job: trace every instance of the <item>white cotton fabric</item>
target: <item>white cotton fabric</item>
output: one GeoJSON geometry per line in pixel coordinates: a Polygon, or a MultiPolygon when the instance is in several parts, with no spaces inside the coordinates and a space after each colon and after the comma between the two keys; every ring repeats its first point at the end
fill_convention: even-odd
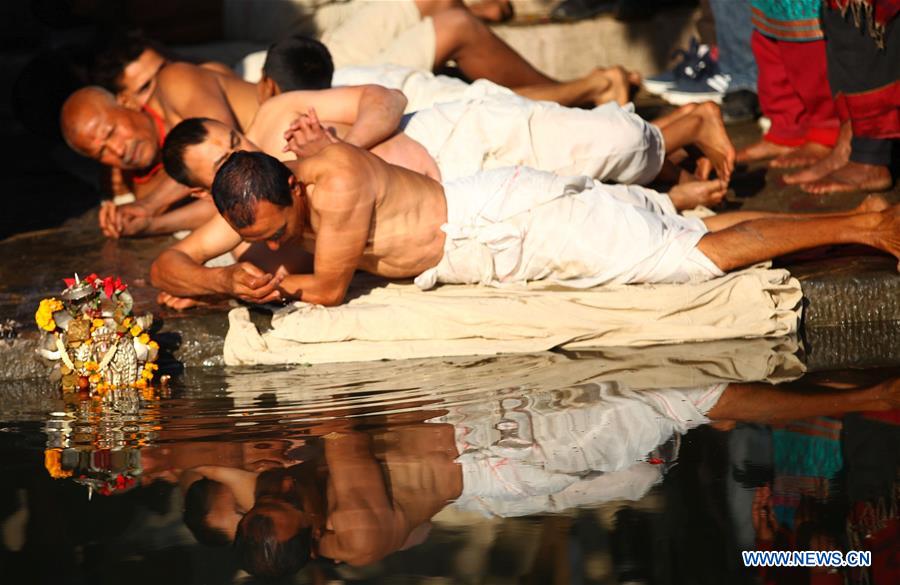
{"type": "MultiPolygon", "coordinates": [[[[598,474],[608,474],[628,469],[670,438],[710,421],[705,415],[716,403],[728,384],[721,383],[694,389],[635,390],[614,382],[589,382],[564,393],[506,395],[496,402],[487,402],[450,408],[447,415],[430,421],[454,425],[463,479],[463,490],[456,506],[504,516],[530,513],[536,505],[543,508],[551,497],[564,493],[573,485],[598,474]]],[[[603,498],[606,494],[601,490],[595,497],[603,498]]]]}
{"type": "Polygon", "coordinates": [[[609,186],[586,177],[561,177],[523,167],[515,167],[486,172],[444,184],[448,220],[441,228],[446,233],[443,257],[439,264],[418,276],[414,282],[423,289],[429,289],[440,283],[499,285],[545,280],[577,289],[613,284],[686,282],[706,280],[724,274],[695,247],[708,230],[700,219],[679,216],[672,208],[662,204],[658,193],[635,186],[609,186]]]}
{"type": "Polygon", "coordinates": [[[413,114],[404,131],[409,137],[421,143],[437,162],[444,182],[472,175],[482,170],[521,165],[563,175],[585,175],[602,180],[631,184],[647,184],[657,176],[665,159],[665,145],[660,129],[634,114],[631,104],[624,108],[612,102],[587,110],[564,107],[551,102],[537,101],[510,94],[489,93],[479,98],[435,104],[432,108],[413,114]]]}
{"type": "Polygon", "coordinates": [[[507,88],[485,79],[479,79],[470,84],[453,77],[434,74],[428,70],[414,69],[394,64],[383,64],[367,66],[355,66],[336,69],[333,78],[333,86],[348,86],[374,84],[393,89],[401,90],[409,100],[404,113],[409,113],[427,109],[439,103],[472,100],[490,95],[509,96],[515,98],[516,94],[507,88]]]}
{"type": "Polygon", "coordinates": [[[244,307],[229,313],[230,326],[223,346],[226,365],[327,363],[534,352],[556,348],[603,347],[637,347],[695,341],[781,337],[797,332],[802,296],[799,282],[785,271],[754,268],[701,283],[621,286],[577,290],[537,282],[516,289],[473,286],[444,286],[426,292],[411,284],[389,283],[358,274],[344,306],[328,307],[297,302],[276,312],[271,331],[260,334],[244,307]]]}

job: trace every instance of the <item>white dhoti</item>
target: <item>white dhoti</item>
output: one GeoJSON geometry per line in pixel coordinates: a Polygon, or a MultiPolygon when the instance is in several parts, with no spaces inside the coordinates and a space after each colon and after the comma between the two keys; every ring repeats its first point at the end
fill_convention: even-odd
{"type": "Polygon", "coordinates": [[[437,162],[444,181],[472,175],[482,170],[521,165],[563,175],[585,175],[602,180],[631,184],[647,184],[657,176],[665,159],[665,144],[659,129],[633,113],[631,106],[623,108],[613,102],[588,110],[568,108],[550,102],[536,101],[510,94],[489,94],[475,99],[440,104],[412,116],[405,129],[406,134],[423,145],[437,162]]]}
{"type": "Polygon", "coordinates": [[[546,279],[574,289],[610,284],[653,283],[678,283],[707,280],[724,273],[695,247],[707,230],[701,219],[678,216],[667,197],[650,190],[635,186],[605,185],[588,177],[561,177],[521,166],[487,172],[444,184],[448,218],[442,229],[446,235],[443,257],[437,266],[422,273],[414,280],[421,289],[428,289],[439,283],[479,283],[493,286],[546,279]]]}
{"type": "Polygon", "coordinates": [[[472,100],[490,95],[516,96],[511,90],[485,79],[481,79],[469,84],[457,78],[441,75],[436,75],[429,71],[414,69],[394,64],[346,67],[335,69],[332,86],[346,86],[374,84],[402,91],[408,99],[405,114],[430,108],[439,103],[472,100]]]}

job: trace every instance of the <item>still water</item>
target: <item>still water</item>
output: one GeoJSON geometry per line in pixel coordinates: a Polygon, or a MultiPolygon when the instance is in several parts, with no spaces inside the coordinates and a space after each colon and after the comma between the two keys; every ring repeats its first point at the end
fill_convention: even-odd
{"type": "Polygon", "coordinates": [[[180,373],[166,389],[114,393],[101,402],[64,397],[42,380],[6,383],[0,393],[0,583],[250,583],[272,574],[292,583],[898,583],[898,473],[900,465],[900,379],[890,370],[806,375],[796,342],[785,339],[643,349],[260,369],[203,368],[180,373]],[[745,569],[741,550],[871,550],[871,568],[745,569]]]}

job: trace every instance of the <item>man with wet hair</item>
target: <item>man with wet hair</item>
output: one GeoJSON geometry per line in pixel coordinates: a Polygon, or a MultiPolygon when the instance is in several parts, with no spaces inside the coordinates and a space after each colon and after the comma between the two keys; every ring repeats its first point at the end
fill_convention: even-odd
{"type": "MultiPolygon", "coordinates": [[[[165,251],[150,269],[154,285],[180,297],[201,294],[233,294],[262,303],[289,298],[332,307],[341,304],[356,269],[391,279],[415,278],[416,285],[427,290],[439,283],[501,284],[541,280],[581,288],[610,284],[682,282],[708,280],[735,269],[786,254],[828,244],[864,244],[900,257],[900,206],[890,206],[881,198],[870,198],[853,211],[836,214],[778,214],[762,212],[729,212],[701,220],[681,217],[659,207],[651,192],[636,186],[607,186],[586,177],[559,177],[523,167],[501,168],[442,185],[428,177],[388,164],[368,152],[343,144],[331,144],[312,157],[287,165],[261,152],[235,152],[221,165],[213,184],[213,197],[218,210],[240,240],[263,243],[273,251],[288,243],[299,244],[314,256],[313,274],[264,274],[239,292],[230,273],[191,269],[191,258],[165,251]]],[[[226,251],[238,244],[228,240],[226,251]]]]}

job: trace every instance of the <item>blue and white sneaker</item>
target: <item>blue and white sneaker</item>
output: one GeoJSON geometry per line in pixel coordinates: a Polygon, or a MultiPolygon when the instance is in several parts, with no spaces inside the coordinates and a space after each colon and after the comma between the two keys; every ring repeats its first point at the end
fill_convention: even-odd
{"type": "Polygon", "coordinates": [[[692,38],[688,50],[678,50],[675,54],[678,59],[671,69],[654,76],[643,79],[643,86],[650,94],[660,95],[669,90],[674,88],[678,79],[685,77],[693,77],[700,74],[706,64],[703,57],[709,54],[710,50],[709,46],[698,42],[696,38],[692,38]]]}
{"type": "Polygon", "coordinates": [[[698,54],[698,58],[692,67],[686,68],[684,75],[677,78],[673,87],[662,94],[662,98],[671,104],[679,106],[697,102],[711,101],[721,104],[722,99],[730,84],[731,79],[729,75],[721,73],[717,62],[708,49],[698,54]]]}
{"type": "Polygon", "coordinates": [[[680,106],[692,103],[712,101],[720,105],[731,80],[730,75],[718,73],[717,74],[699,79],[681,79],[674,88],[662,94],[663,99],[673,105],[680,106]]]}

